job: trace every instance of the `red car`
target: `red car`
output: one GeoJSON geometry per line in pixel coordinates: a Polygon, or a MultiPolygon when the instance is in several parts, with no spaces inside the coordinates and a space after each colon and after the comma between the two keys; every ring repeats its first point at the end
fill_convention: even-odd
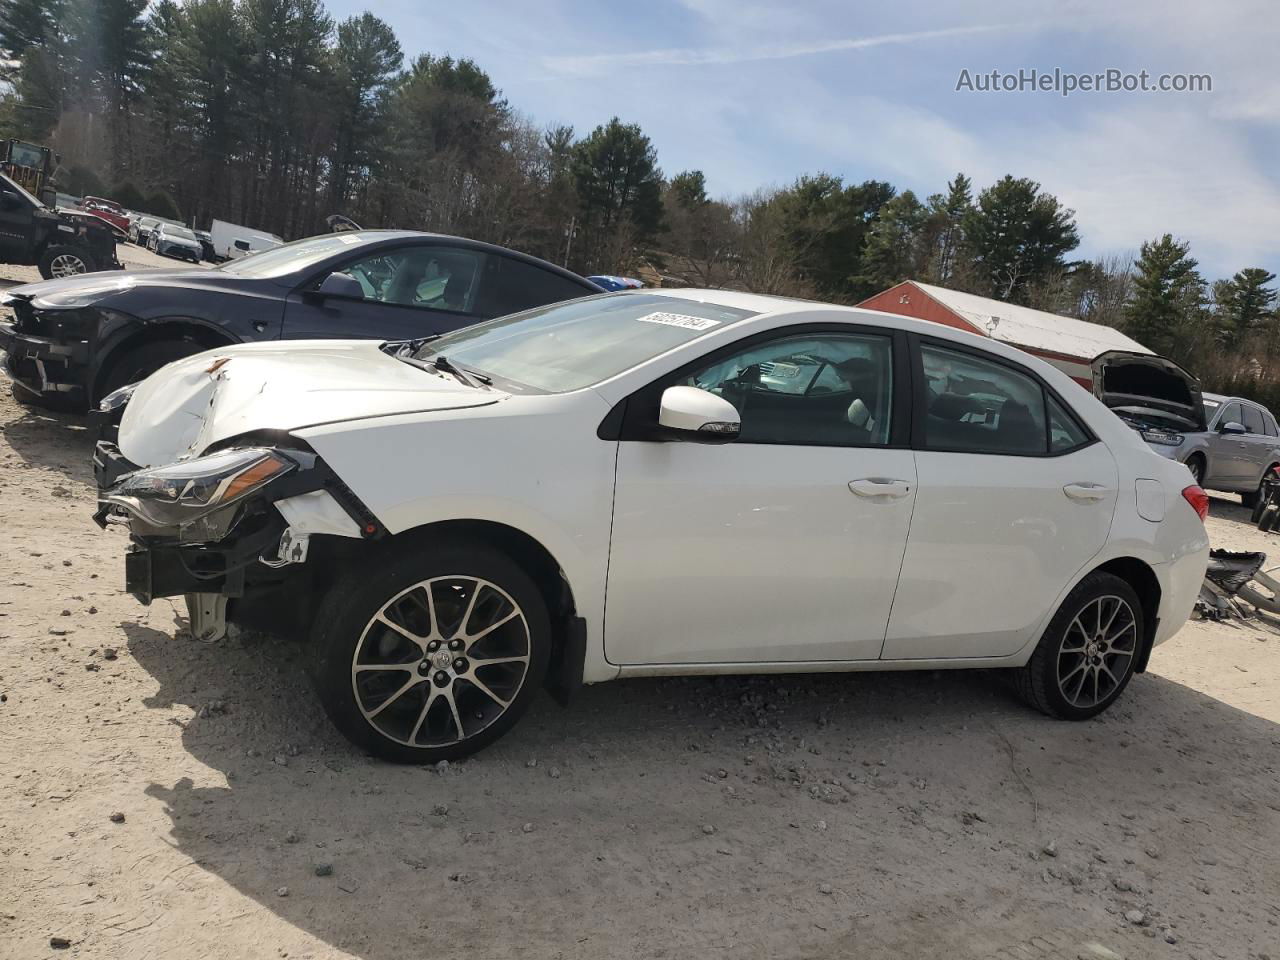
{"type": "Polygon", "coordinates": [[[85,196],[82,201],[82,206],[85,211],[91,213],[110,224],[117,231],[127,237],[129,230],[129,219],[123,207],[113,201],[101,198],[85,196]]]}

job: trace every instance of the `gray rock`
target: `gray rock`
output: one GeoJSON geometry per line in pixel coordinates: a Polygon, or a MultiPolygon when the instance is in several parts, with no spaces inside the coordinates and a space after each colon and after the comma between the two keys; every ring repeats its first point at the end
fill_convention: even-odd
{"type": "Polygon", "coordinates": [[[56,936],[52,936],[49,942],[51,948],[60,950],[70,948],[72,942],[67,938],[56,936]]]}
{"type": "Polygon", "coordinates": [[[527,834],[534,832],[535,828],[534,824],[531,822],[526,822],[522,827],[522,831],[527,834]]]}
{"type": "Polygon", "coordinates": [[[449,812],[449,808],[448,804],[440,803],[433,806],[433,815],[438,816],[447,816],[449,812]]]}
{"type": "Polygon", "coordinates": [[[448,760],[441,760],[435,764],[435,771],[439,774],[444,774],[448,772],[450,765],[448,760]]]}
{"type": "Polygon", "coordinates": [[[1051,841],[1042,847],[1041,852],[1050,857],[1057,857],[1058,853],[1056,841],[1051,841]]]}
{"type": "Polygon", "coordinates": [[[333,865],[329,863],[317,863],[314,868],[314,874],[318,877],[327,877],[333,875],[333,865]]]}
{"type": "Polygon", "coordinates": [[[282,886],[277,888],[276,893],[277,896],[283,898],[289,896],[290,892],[289,888],[286,886],[282,886]]]}
{"type": "Polygon", "coordinates": [[[834,894],[834,888],[830,883],[824,882],[819,884],[818,890],[821,894],[829,896],[834,894]]]}
{"type": "Polygon", "coordinates": [[[709,836],[715,834],[716,829],[713,825],[709,824],[704,824],[701,829],[704,834],[709,836]]]}
{"type": "Polygon", "coordinates": [[[125,813],[117,811],[110,814],[109,818],[111,822],[119,824],[125,822],[126,818],[125,813]]]}
{"type": "Polygon", "coordinates": [[[1126,920],[1133,924],[1138,925],[1143,924],[1145,920],[1145,916],[1142,911],[1135,909],[1130,909],[1124,915],[1126,920]]]}
{"type": "Polygon", "coordinates": [[[104,648],[103,653],[103,659],[110,661],[116,660],[118,656],[117,652],[115,648],[104,648]]]}
{"type": "Polygon", "coordinates": [[[1096,942],[1090,942],[1083,945],[1077,953],[1077,960],[1124,960],[1122,955],[1096,942]]]}
{"type": "Polygon", "coordinates": [[[285,842],[289,844],[297,844],[300,840],[300,836],[295,832],[291,830],[285,836],[285,842]]]}
{"type": "Polygon", "coordinates": [[[548,772],[549,777],[553,779],[559,779],[561,775],[561,772],[558,767],[552,766],[548,772]]]}

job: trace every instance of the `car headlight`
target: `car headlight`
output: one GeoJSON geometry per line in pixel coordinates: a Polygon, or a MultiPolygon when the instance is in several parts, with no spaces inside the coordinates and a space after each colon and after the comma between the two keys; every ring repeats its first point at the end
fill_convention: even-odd
{"type": "Polygon", "coordinates": [[[121,409],[127,405],[133,394],[143,381],[137,381],[119,388],[103,397],[100,401],[97,409],[103,413],[111,413],[121,409]]]}
{"type": "Polygon", "coordinates": [[[1146,429],[1139,432],[1144,440],[1148,442],[1162,445],[1175,446],[1179,445],[1184,442],[1184,436],[1173,432],[1155,429],[1146,429]]]}
{"type": "Polygon", "coordinates": [[[296,468],[294,461],[269,448],[245,448],[226,450],[174,464],[139,470],[127,475],[101,498],[156,528],[193,527],[200,536],[180,535],[180,539],[215,539],[219,528],[225,534],[233,518],[235,510],[226,510],[272,481],[296,468]],[[218,513],[221,522],[212,524],[200,522],[218,513]]]}

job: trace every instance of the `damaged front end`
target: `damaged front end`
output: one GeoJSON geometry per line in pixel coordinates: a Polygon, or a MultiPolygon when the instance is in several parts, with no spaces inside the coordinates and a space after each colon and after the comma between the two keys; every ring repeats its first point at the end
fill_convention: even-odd
{"type": "Polygon", "coordinates": [[[211,641],[223,635],[229,621],[261,630],[308,623],[304,600],[315,586],[311,536],[321,535],[331,552],[341,552],[345,545],[382,536],[386,531],[316,454],[295,440],[296,446],[230,445],[204,455],[148,469],[129,462],[113,442],[99,441],[93,458],[100,499],[94,519],[102,528],[114,523],[129,526],[131,543],[125,558],[126,590],[145,605],[157,598],[185,595],[194,636],[211,641]]]}

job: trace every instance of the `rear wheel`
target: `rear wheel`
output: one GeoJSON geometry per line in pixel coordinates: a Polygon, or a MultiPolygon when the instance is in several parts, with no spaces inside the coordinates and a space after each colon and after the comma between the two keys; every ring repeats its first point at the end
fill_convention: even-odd
{"type": "Polygon", "coordinates": [[[545,605],[535,583],[510,559],[486,546],[444,543],[423,551],[400,551],[334,585],[316,616],[312,676],[323,707],[333,722],[351,742],[389,761],[427,763],[460,758],[483,748],[511,728],[543,683],[550,654],[550,627],[545,605]]]}
{"type": "Polygon", "coordinates": [[[39,260],[38,267],[41,276],[46,279],[58,279],[91,272],[97,269],[96,262],[88,251],[80,247],[69,245],[54,245],[45,249],[39,260]]]}
{"type": "Polygon", "coordinates": [[[1143,608],[1130,584],[1109,573],[1095,571],[1072,590],[1049,625],[1027,665],[1017,672],[1015,686],[1024,701],[1045,713],[1061,719],[1082,720],[1098,715],[1119,697],[1131,679],[1144,635],[1143,608]]]}

